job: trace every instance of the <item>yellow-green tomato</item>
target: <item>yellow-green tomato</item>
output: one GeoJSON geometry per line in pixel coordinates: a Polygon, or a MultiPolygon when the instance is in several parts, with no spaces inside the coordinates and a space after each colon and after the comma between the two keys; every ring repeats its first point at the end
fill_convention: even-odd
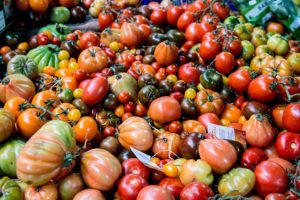
{"type": "Polygon", "coordinates": [[[251,36],[252,38],[251,32],[250,32],[245,24],[237,24],[234,29],[234,30],[237,34],[240,39],[243,40],[251,40],[251,36]]]}
{"type": "Polygon", "coordinates": [[[255,49],[253,44],[249,41],[248,40],[244,40],[241,42],[242,46],[242,50],[241,57],[245,59],[246,60],[248,60],[252,58],[254,54],[255,49]]]}
{"type": "Polygon", "coordinates": [[[226,174],[222,176],[222,177],[218,185],[218,189],[219,193],[223,196],[227,194],[234,195],[240,195],[244,196],[246,195],[254,188],[255,184],[255,177],[254,173],[250,170],[245,168],[234,168],[226,174]]]}
{"type": "Polygon", "coordinates": [[[267,42],[267,46],[278,55],[283,55],[288,52],[289,48],[289,45],[287,40],[280,35],[279,34],[275,34],[269,38],[267,42]]]}

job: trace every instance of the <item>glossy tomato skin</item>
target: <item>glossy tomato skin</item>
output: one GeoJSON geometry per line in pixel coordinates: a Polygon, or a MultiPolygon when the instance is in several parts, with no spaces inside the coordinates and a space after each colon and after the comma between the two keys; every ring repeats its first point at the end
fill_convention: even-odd
{"type": "Polygon", "coordinates": [[[165,22],[166,24],[167,18],[167,12],[165,10],[161,9],[157,9],[153,11],[150,16],[150,20],[151,20],[153,24],[160,25],[164,24],[165,22]]]}
{"type": "Polygon", "coordinates": [[[184,187],[181,192],[180,195],[180,200],[206,200],[209,198],[214,196],[214,194],[211,188],[205,184],[200,182],[192,182],[184,187]]]}
{"type": "Polygon", "coordinates": [[[202,58],[207,61],[213,60],[221,50],[221,47],[216,41],[212,40],[208,40],[203,42],[202,43],[199,49],[199,53],[201,57],[202,58]]]}
{"type": "Polygon", "coordinates": [[[168,9],[167,14],[167,20],[168,24],[173,25],[171,26],[176,26],[177,24],[178,19],[183,12],[184,12],[183,8],[182,8],[179,6],[172,6],[172,7],[168,9]]]}
{"type": "Polygon", "coordinates": [[[289,181],[287,174],[283,168],[278,164],[274,162],[270,161],[263,161],[256,167],[254,172],[256,177],[256,185],[255,187],[257,192],[260,196],[264,197],[271,193],[284,193],[286,189],[288,184],[288,179],[289,181]]]}
{"type": "Polygon", "coordinates": [[[137,199],[138,200],[175,200],[175,199],[171,192],[163,187],[155,185],[151,185],[144,187],[139,193],[137,199]]]}
{"type": "Polygon", "coordinates": [[[283,124],[284,128],[288,131],[299,133],[300,133],[300,128],[299,124],[300,118],[300,104],[298,103],[290,103],[285,109],[283,115],[283,124]]]}
{"type": "Polygon", "coordinates": [[[118,193],[122,200],[135,200],[138,194],[141,189],[148,185],[147,181],[145,179],[138,175],[132,174],[125,174],[127,175],[123,176],[118,185],[118,193]]]}
{"type": "Polygon", "coordinates": [[[107,79],[104,77],[95,77],[89,81],[83,91],[83,95],[82,97],[83,101],[89,105],[94,105],[100,103],[104,98],[108,92],[109,90],[109,85],[107,79]]]}
{"type": "Polygon", "coordinates": [[[81,48],[84,49],[89,48],[87,47],[95,46],[99,45],[100,41],[100,40],[96,33],[92,32],[88,32],[84,33],[80,38],[80,42],[79,43],[81,48]]]}
{"type": "Polygon", "coordinates": [[[206,113],[204,114],[203,114],[198,117],[198,121],[201,122],[206,129],[207,131],[208,123],[217,124],[217,125],[220,124],[220,121],[217,115],[213,113],[206,113]]]}
{"type": "Polygon", "coordinates": [[[196,19],[193,13],[188,11],[184,11],[186,12],[182,13],[178,19],[177,24],[177,28],[181,31],[185,31],[186,29],[191,23],[196,21],[196,19]]]}
{"type": "Polygon", "coordinates": [[[231,71],[235,64],[235,60],[233,54],[229,52],[220,52],[216,57],[215,64],[216,70],[225,75],[229,73],[231,71]]]}
{"type": "Polygon", "coordinates": [[[257,165],[263,161],[267,159],[267,155],[266,154],[262,149],[253,147],[251,148],[247,148],[244,153],[241,160],[241,165],[246,168],[254,170],[257,165]]]}
{"type": "Polygon", "coordinates": [[[260,75],[260,76],[251,81],[248,88],[248,93],[250,97],[254,100],[256,100],[262,102],[268,102],[274,99],[276,95],[276,88],[273,88],[273,84],[275,83],[275,78],[271,77],[273,76],[265,75],[260,75]]]}
{"type": "Polygon", "coordinates": [[[124,174],[133,174],[138,175],[140,176],[146,180],[148,180],[150,171],[143,163],[136,158],[131,158],[127,160],[125,160],[122,164],[122,169],[124,174]]]}
{"type": "Polygon", "coordinates": [[[180,193],[184,187],[185,186],[181,183],[180,179],[176,178],[173,178],[167,177],[163,179],[159,182],[159,186],[161,186],[167,189],[172,192],[173,196],[176,198],[178,198],[180,195],[180,193]]]}
{"type": "Polygon", "coordinates": [[[300,134],[291,132],[284,132],[278,136],[275,142],[275,147],[278,154],[281,158],[283,158],[287,160],[294,161],[300,154],[300,134]]]}
{"type": "Polygon", "coordinates": [[[197,85],[199,82],[200,73],[198,69],[191,63],[187,63],[187,64],[182,65],[179,67],[178,74],[178,78],[181,80],[185,81],[185,83],[194,83],[192,84],[197,85]]]}
{"type": "Polygon", "coordinates": [[[98,24],[101,31],[110,26],[114,21],[114,17],[113,13],[105,11],[104,11],[100,13],[98,17],[98,24]]]}

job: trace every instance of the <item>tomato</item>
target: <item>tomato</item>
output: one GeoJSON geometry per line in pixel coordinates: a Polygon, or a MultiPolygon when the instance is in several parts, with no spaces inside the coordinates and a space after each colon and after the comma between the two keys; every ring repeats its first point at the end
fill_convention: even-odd
{"type": "Polygon", "coordinates": [[[275,147],[277,152],[280,157],[285,159],[287,160],[294,161],[300,154],[300,134],[291,132],[283,132],[285,133],[281,133],[277,138],[275,142],[275,147]]]}
{"type": "Polygon", "coordinates": [[[104,77],[97,77],[90,80],[87,85],[84,89],[83,93],[82,100],[89,105],[94,105],[102,101],[108,92],[109,91],[109,87],[107,79],[104,77]]]}
{"type": "Polygon", "coordinates": [[[49,5],[49,1],[47,0],[29,0],[29,4],[32,10],[39,12],[43,12],[46,11],[49,5]]]}
{"type": "Polygon", "coordinates": [[[246,40],[242,40],[244,41],[241,41],[242,49],[241,54],[240,54],[243,59],[248,60],[252,58],[254,54],[255,48],[254,50],[254,46],[250,41],[246,40]]]}
{"type": "Polygon", "coordinates": [[[288,131],[299,133],[300,133],[300,128],[299,124],[300,118],[300,104],[298,103],[290,103],[285,109],[283,115],[283,124],[284,128],[288,131]]]}
{"type": "Polygon", "coordinates": [[[199,53],[201,57],[202,58],[207,61],[212,60],[216,57],[221,50],[221,48],[219,44],[216,41],[212,40],[208,40],[203,42],[202,43],[199,49],[199,53]]]}
{"type": "Polygon", "coordinates": [[[235,38],[227,43],[223,43],[223,49],[224,51],[228,51],[232,53],[234,56],[238,56],[241,52],[242,51],[242,47],[241,43],[239,39],[235,37],[235,38]]]}
{"type": "Polygon", "coordinates": [[[146,17],[142,15],[136,15],[134,16],[135,22],[135,23],[139,25],[144,24],[148,24],[148,21],[146,17]]]}
{"type": "Polygon", "coordinates": [[[38,93],[34,96],[31,102],[34,105],[38,106],[42,106],[51,111],[58,105],[60,101],[59,100],[57,96],[54,91],[49,90],[45,90],[38,93]]]}
{"type": "Polygon", "coordinates": [[[171,192],[163,187],[155,185],[150,185],[145,187],[139,192],[139,193],[136,200],[175,200],[175,199],[171,192]]]}
{"type": "Polygon", "coordinates": [[[186,12],[182,13],[178,19],[177,24],[177,28],[181,31],[185,31],[186,29],[191,23],[196,21],[196,19],[193,13],[188,11],[184,11],[186,12]]]}
{"type": "Polygon", "coordinates": [[[21,107],[22,104],[26,103],[26,100],[24,98],[20,97],[15,97],[10,99],[5,103],[4,108],[5,109],[11,112],[13,115],[15,119],[15,121],[16,121],[18,117],[21,113],[22,112],[21,107]]]}
{"type": "Polygon", "coordinates": [[[173,178],[167,177],[163,179],[159,182],[159,186],[161,186],[172,192],[173,196],[176,198],[178,198],[180,194],[180,193],[184,187],[185,186],[181,183],[180,179],[176,178],[173,178]]]}
{"type": "Polygon", "coordinates": [[[241,161],[241,165],[246,168],[254,170],[257,165],[263,161],[267,159],[267,154],[262,150],[258,148],[253,147],[251,148],[247,148],[243,154],[241,161]]]}
{"type": "Polygon", "coordinates": [[[180,200],[205,200],[213,197],[214,195],[214,194],[211,188],[205,184],[201,182],[192,182],[184,187],[181,192],[180,195],[180,200]]]}
{"type": "Polygon", "coordinates": [[[192,23],[186,28],[185,33],[185,37],[187,41],[200,42],[204,34],[204,31],[203,33],[201,28],[200,30],[200,23],[192,22],[194,23],[192,23]]]}
{"type": "Polygon", "coordinates": [[[260,196],[264,197],[271,193],[281,193],[285,192],[286,189],[288,184],[288,179],[289,181],[287,174],[283,168],[278,164],[274,162],[270,161],[263,161],[256,167],[254,172],[256,177],[256,187],[255,185],[256,190],[260,196]]]}
{"type": "Polygon", "coordinates": [[[228,119],[230,123],[233,123],[238,122],[239,118],[243,115],[242,114],[241,110],[234,105],[230,104],[226,104],[225,108],[221,116],[221,118],[228,119]]]}
{"type": "Polygon", "coordinates": [[[92,46],[96,46],[99,45],[100,41],[100,40],[97,34],[93,32],[87,32],[83,34],[80,38],[79,42],[80,46],[82,49],[86,49],[92,46]]]}
{"type": "Polygon", "coordinates": [[[100,13],[98,17],[98,25],[101,31],[102,31],[106,28],[110,26],[114,21],[114,17],[113,13],[106,10],[101,12],[100,13]]]}
{"type": "Polygon", "coordinates": [[[171,177],[173,178],[178,176],[178,170],[177,168],[174,164],[170,163],[166,163],[168,164],[164,164],[162,167],[162,171],[166,176],[171,177]]]}
{"type": "Polygon", "coordinates": [[[126,103],[130,100],[130,94],[129,93],[125,91],[121,91],[118,95],[118,99],[121,103],[125,104],[126,103]]]}
{"type": "Polygon", "coordinates": [[[172,26],[176,26],[177,24],[177,22],[180,16],[184,11],[180,6],[171,6],[167,11],[167,20],[168,24],[170,24],[172,26]]]}
{"type": "Polygon", "coordinates": [[[284,33],[284,26],[282,24],[275,22],[270,22],[267,27],[267,32],[270,32],[279,34],[283,35],[284,33]]]}
{"type": "Polygon", "coordinates": [[[248,70],[244,69],[239,69],[230,74],[230,76],[228,78],[228,83],[231,88],[240,93],[246,92],[251,81],[250,72],[248,70]]]}
{"type": "Polygon", "coordinates": [[[149,176],[149,168],[148,168],[140,161],[136,158],[131,158],[129,159],[124,161],[122,164],[123,173],[126,174],[133,174],[138,175],[143,178],[143,179],[148,180],[149,176]]]}
{"type": "Polygon", "coordinates": [[[233,68],[235,64],[235,60],[233,54],[232,54],[228,52],[221,52],[216,56],[215,65],[216,70],[225,75],[229,73],[233,68]]]}
{"type": "Polygon", "coordinates": [[[102,193],[101,191],[94,189],[84,189],[77,193],[73,199],[74,200],[84,200],[82,199],[104,200],[106,199],[102,193]]]}
{"type": "Polygon", "coordinates": [[[151,20],[153,24],[158,25],[162,25],[166,23],[167,21],[167,14],[166,10],[162,9],[155,9],[157,10],[153,10],[150,16],[150,20],[151,20]]]}
{"type": "Polygon", "coordinates": [[[219,19],[223,21],[223,20],[229,16],[229,12],[230,10],[226,3],[217,2],[213,4],[212,10],[219,18],[219,19]]]}
{"type": "Polygon", "coordinates": [[[272,109],[272,118],[277,126],[278,128],[283,129],[284,129],[283,124],[283,117],[284,111],[286,107],[286,105],[282,104],[279,104],[275,105],[272,109]]]}
{"type": "Polygon", "coordinates": [[[195,67],[193,63],[189,63],[182,65],[179,67],[178,74],[178,78],[186,83],[194,83],[192,84],[197,85],[199,82],[200,73],[196,66],[195,67]]]}
{"type": "Polygon", "coordinates": [[[140,176],[133,174],[125,174],[127,175],[123,176],[118,185],[118,193],[121,199],[124,200],[135,200],[137,197],[141,189],[148,185],[147,181],[143,178],[140,176]]]}
{"type": "Polygon", "coordinates": [[[218,189],[219,193],[223,196],[230,193],[231,196],[238,195],[244,196],[246,195],[254,188],[255,184],[255,176],[253,172],[251,170],[243,168],[234,168],[227,174],[223,175],[220,181],[219,180],[218,189]]]}
{"type": "Polygon", "coordinates": [[[83,116],[73,128],[76,140],[82,143],[91,141],[97,134],[99,134],[97,122],[94,119],[94,118],[87,116],[84,117],[83,116]]]}
{"type": "Polygon", "coordinates": [[[151,35],[153,31],[150,25],[146,24],[140,24],[138,28],[143,32],[145,40],[151,35]]]}
{"type": "Polygon", "coordinates": [[[207,131],[208,123],[217,124],[217,125],[221,123],[220,122],[219,119],[217,115],[213,113],[207,113],[203,114],[198,117],[198,121],[201,122],[206,129],[207,131]]]}
{"type": "Polygon", "coordinates": [[[261,75],[259,76],[250,82],[248,89],[248,93],[250,97],[254,100],[257,100],[262,102],[266,102],[270,101],[274,99],[276,95],[276,87],[274,88],[275,79],[271,76],[267,75],[261,75]]]}
{"type": "Polygon", "coordinates": [[[274,52],[278,55],[283,55],[288,52],[289,48],[289,45],[287,40],[282,36],[278,34],[275,34],[269,38],[267,42],[267,46],[274,52]]]}

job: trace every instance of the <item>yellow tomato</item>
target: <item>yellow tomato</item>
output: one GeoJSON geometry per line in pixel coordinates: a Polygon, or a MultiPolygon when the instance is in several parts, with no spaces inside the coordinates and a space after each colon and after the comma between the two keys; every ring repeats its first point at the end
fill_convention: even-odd
{"type": "Polygon", "coordinates": [[[70,62],[67,60],[63,60],[59,62],[59,67],[60,69],[64,68],[68,68],[70,62]]]}
{"type": "Polygon", "coordinates": [[[191,88],[189,88],[185,91],[185,95],[184,93],[185,98],[194,99],[195,99],[196,95],[196,93],[195,89],[191,88]]]}
{"type": "Polygon", "coordinates": [[[239,124],[246,124],[244,123],[248,120],[244,117],[246,116],[241,116],[238,121],[239,124]]]}
{"type": "Polygon", "coordinates": [[[151,162],[157,165],[161,164],[160,163],[160,159],[157,157],[152,157],[150,160],[151,162]]]}
{"type": "Polygon", "coordinates": [[[28,43],[27,42],[23,42],[19,44],[17,48],[20,50],[24,51],[28,51],[29,49],[30,48],[28,43]]]}
{"type": "Polygon", "coordinates": [[[172,163],[168,163],[168,164],[163,165],[162,170],[165,175],[169,177],[177,177],[178,175],[178,171],[177,167],[173,164],[172,163]]]}
{"type": "Polygon", "coordinates": [[[200,82],[197,86],[197,88],[200,92],[201,91],[205,89],[201,83],[200,82]]]}
{"type": "Polygon", "coordinates": [[[68,68],[73,74],[79,67],[79,66],[77,62],[70,62],[68,66],[68,68]]]}
{"type": "Polygon", "coordinates": [[[116,52],[120,49],[119,43],[115,41],[114,41],[110,43],[109,46],[110,49],[116,52]]]}
{"type": "Polygon", "coordinates": [[[75,121],[76,122],[80,120],[81,116],[81,112],[77,109],[73,109],[68,112],[67,117],[70,119],[68,120],[75,121]]]}
{"type": "Polygon", "coordinates": [[[74,98],[81,98],[83,94],[83,89],[82,88],[78,88],[74,90],[73,93],[74,98]]]}
{"type": "Polygon", "coordinates": [[[223,118],[220,120],[220,124],[223,126],[227,126],[231,123],[229,119],[223,118]]]}
{"type": "Polygon", "coordinates": [[[68,60],[71,62],[77,62],[76,58],[73,58],[73,57],[68,60]]]}
{"type": "Polygon", "coordinates": [[[58,54],[59,61],[60,60],[67,60],[71,57],[70,56],[69,52],[65,50],[61,50],[58,54]]]}
{"type": "Polygon", "coordinates": [[[115,112],[114,112],[117,117],[121,117],[125,112],[124,106],[123,105],[119,105],[115,110],[115,112]]]}
{"type": "Polygon", "coordinates": [[[169,74],[166,78],[167,80],[171,80],[173,83],[177,83],[176,82],[178,79],[176,75],[172,74],[170,76],[169,74]]]}

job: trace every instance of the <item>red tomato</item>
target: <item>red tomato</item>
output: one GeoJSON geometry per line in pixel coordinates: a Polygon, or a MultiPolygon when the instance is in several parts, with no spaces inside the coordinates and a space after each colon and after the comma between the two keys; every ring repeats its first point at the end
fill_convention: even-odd
{"type": "Polygon", "coordinates": [[[176,198],[178,198],[180,195],[181,190],[185,187],[184,186],[181,182],[179,178],[173,178],[167,177],[163,179],[159,182],[159,186],[161,186],[167,189],[172,192],[173,196],[176,198]]]}
{"type": "Polygon", "coordinates": [[[114,21],[114,17],[113,13],[109,12],[106,10],[101,12],[100,13],[98,17],[98,24],[101,31],[102,31],[106,28],[110,26],[111,26],[114,21]]]}
{"type": "Polygon", "coordinates": [[[251,81],[252,80],[250,76],[250,72],[248,70],[244,69],[239,69],[230,74],[230,75],[228,78],[228,83],[230,87],[239,93],[241,93],[246,92],[251,81]]]}
{"type": "Polygon", "coordinates": [[[300,104],[298,103],[290,103],[285,109],[283,115],[283,124],[284,128],[288,131],[299,133],[300,133],[300,128],[299,124],[300,120],[300,104]]]}
{"type": "Polygon", "coordinates": [[[83,91],[83,93],[82,100],[89,105],[95,105],[101,102],[101,100],[105,97],[109,90],[109,86],[108,81],[105,77],[96,77],[92,79],[91,79],[86,86],[83,91]]]}
{"type": "Polygon", "coordinates": [[[122,167],[124,174],[133,174],[138,175],[145,179],[146,180],[148,180],[149,176],[149,168],[148,168],[140,161],[136,158],[131,158],[127,160],[126,160],[122,163],[122,167]]]}
{"type": "Polygon", "coordinates": [[[185,11],[183,14],[182,13],[178,19],[177,24],[177,28],[181,31],[185,31],[186,29],[189,25],[190,24],[196,21],[196,19],[193,13],[188,11],[185,11]]]}
{"type": "Polygon", "coordinates": [[[155,185],[150,185],[145,187],[140,191],[136,200],[175,200],[175,199],[171,192],[163,187],[155,185]]]}
{"type": "Polygon", "coordinates": [[[284,132],[278,136],[275,142],[275,147],[278,154],[281,158],[283,158],[287,160],[294,161],[300,154],[300,134],[291,132],[284,132]]]}
{"type": "Polygon", "coordinates": [[[217,35],[212,32],[208,32],[204,34],[201,41],[203,42],[209,40],[215,40],[217,37],[217,35]]]}
{"type": "Polygon", "coordinates": [[[300,199],[300,195],[298,195],[294,192],[290,190],[288,190],[285,194],[286,199],[284,200],[299,200],[300,199]]]}
{"type": "Polygon", "coordinates": [[[198,121],[202,123],[202,124],[206,129],[207,131],[208,123],[217,124],[217,125],[220,124],[220,121],[217,115],[213,113],[207,113],[200,115],[198,119],[198,121]]]}
{"type": "Polygon", "coordinates": [[[81,48],[84,49],[88,48],[92,46],[98,46],[100,42],[100,40],[97,34],[93,32],[87,32],[83,34],[80,38],[80,39],[79,43],[81,48]]]}
{"type": "Polygon", "coordinates": [[[184,97],[183,94],[178,91],[171,93],[170,96],[171,97],[175,99],[179,102],[181,102],[181,101],[183,98],[184,97]]]}
{"type": "Polygon", "coordinates": [[[86,87],[90,81],[92,79],[86,79],[82,81],[81,81],[79,85],[79,88],[83,89],[86,88],[86,87]]]}
{"type": "MultiPolygon", "coordinates": [[[[250,97],[254,100],[257,100],[263,102],[268,102],[274,99],[276,95],[276,86],[275,89],[273,85],[275,82],[275,78],[269,75],[261,75],[259,76],[250,82],[248,89],[248,93],[250,97]]],[[[300,118],[300,113],[299,116],[300,118]]]]}
{"type": "Polygon", "coordinates": [[[200,28],[200,23],[198,23],[194,22],[190,24],[186,29],[185,33],[185,37],[187,41],[192,41],[196,42],[196,43],[201,41],[202,37],[204,34],[200,28]]]}
{"type": "Polygon", "coordinates": [[[182,46],[182,48],[186,50],[190,50],[196,43],[193,41],[186,41],[182,46]]]}
{"type": "Polygon", "coordinates": [[[212,60],[214,59],[221,50],[221,47],[216,41],[212,40],[208,40],[203,42],[202,43],[199,49],[199,53],[202,58],[207,61],[212,60]]]}
{"type": "Polygon", "coordinates": [[[175,74],[176,75],[178,70],[177,66],[173,64],[171,65],[170,65],[166,68],[166,72],[169,76],[171,74],[175,74]]]}
{"type": "Polygon", "coordinates": [[[201,42],[204,35],[205,34],[213,31],[214,29],[215,31],[215,26],[212,24],[208,22],[204,21],[205,22],[201,22],[200,25],[199,30],[200,28],[199,33],[202,34],[198,36],[200,40],[201,42]]]}
{"type": "Polygon", "coordinates": [[[172,26],[176,26],[177,24],[178,19],[180,16],[184,11],[181,7],[177,6],[172,6],[168,9],[167,14],[167,20],[168,24],[170,24],[172,26]]]}
{"type": "Polygon", "coordinates": [[[155,9],[157,10],[153,10],[150,16],[150,20],[151,20],[153,24],[157,25],[161,25],[166,23],[167,21],[167,12],[163,9],[155,9]]]}
{"type": "Polygon", "coordinates": [[[215,65],[216,70],[225,75],[230,72],[233,68],[235,64],[235,60],[233,54],[232,54],[229,52],[221,52],[216,56],[215,65]]]}
{"type": "Polygon", "coordinates": [[[214,196],[214,194],[211,188],[205,184],[201,182],[192,182],[184,187],[182,190],[180,194],[180,200],[206,200],[214,196]]]}
{"type": "Polygon", "coordinates": [[[285,195],[278,193],[272,193],[268,195],[265,197],[265,200],[286,200],[285,195]]]}
{"type": "Polygon", "coordinates": [[[84,80],[88,78],[88,75],[81,69],[77,69],[73,74],[73,76],[75,79],[77,83],[79,83],[84,80]]]}
{"type": "Polygon", "coordinates": [[[264,197],[271,193],[284,193],[287,187],[289,179],[288,178],[287,174],[283,168],[278,164],[274,162],[270,161],[267,160],[262,162],[256,167],[254,172],[256,177],[256,190],[260,196],[264,197]]]}
{"type": "Polygon", "coordinates": [[[253,147],[251,148],[247,148],[243,154],[241,161],[241,165],[246,168],[248,168],[252,170],[254,170],[257,165],[268,158],[266,153],[261,149],[253,147]]]}
{"type": "Polygon", "coordinates": [[[145,24],[148,24],[148,22],[147,18],[142,15],[136,15],[134,16],[135,22],[137,25],[145,24]]]}
{"type": "Polygon", "coordinates": [[[125,174],[127,175],[123,176],[118,185],[118,193],[121,199],[124,200],[134,200],[138,197],[137,196],[141,189],[148,185],[147,181],[143,178],[140,176],[133,174],[125,174]]]}
{"type": "Polygon", "coordinates": [[[219,18],[219,19],[223,21],[223,20],[229,16],[230,9],[229,8],[226,3],[217,2],[215,3],[214,4],[212,8],[212,10],[219,18]]]}
{"type": "Polygon", "coordinates": [[[234,56],[238,56],[241,53],[242,49],[241,41],[237,38],[235,36],[235,39],[230,41],[227,43],[223,43],[223,49],[224,51],[228,51],[232,53],[234,56]]]}
{"type": "Polygon", "coordinates": [[[192,84],[197,85],[199,82],[200,73],[198,69],[192,64],[194,63],[189,63],[182,65],[179,67],[178,74],[178,78],[186,83],[194,83],[192,84]]]}

